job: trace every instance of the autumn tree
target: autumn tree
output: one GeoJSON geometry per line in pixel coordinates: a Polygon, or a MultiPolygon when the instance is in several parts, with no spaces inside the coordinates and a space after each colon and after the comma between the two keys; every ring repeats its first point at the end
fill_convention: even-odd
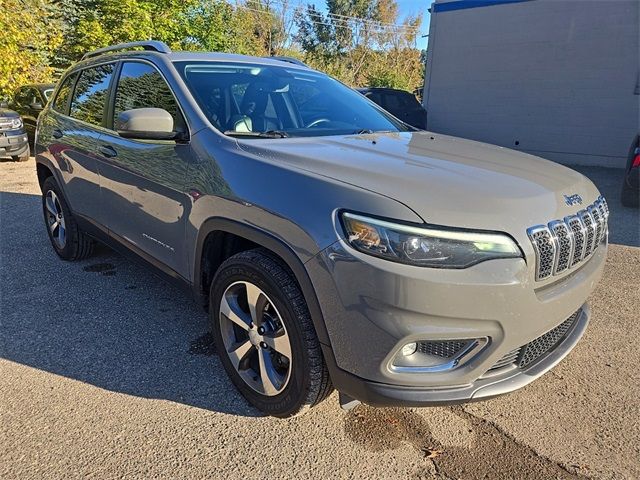
{"type": "Polygon", "coordinates": [[[49,82],[53,77],[55,70],[51,65],[56,50],[62,41],[61,28],[61,22],[52,3],[42,0],[0,0],[0,97],[12,94],[15,88],[27,82],[49,82]]]}

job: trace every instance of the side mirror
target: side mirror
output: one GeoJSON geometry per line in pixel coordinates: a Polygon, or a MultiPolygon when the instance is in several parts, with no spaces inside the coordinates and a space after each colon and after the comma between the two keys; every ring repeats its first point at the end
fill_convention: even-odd
{"type": "Polygon", "coordinates": [[[158,108],[139,108],[125,111],[119,114],[116,120],[115,125],[116,130],[119,135],[124,138],[147,140],[172,140],[178,138],[178,133],[174,131],[174,123],[173,118],[166,110],[158,108]]]}
{"type": "Polygon", "coordinates": [[[44,107],[43,106],[40,102],[35,102],[30,104],[30,108],[34,110],[43,110],[44,107]]]}

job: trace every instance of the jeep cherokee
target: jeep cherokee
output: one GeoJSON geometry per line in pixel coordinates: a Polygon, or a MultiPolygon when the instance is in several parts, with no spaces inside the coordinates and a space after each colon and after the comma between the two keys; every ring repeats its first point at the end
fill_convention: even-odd
{"type": "Polygon", "coordinates": [[[602,274],[607,248],[608,206],[594,185],[581,174],[549,161],[487,144],[412,129],[352,89],[320,72],[288,61],[217,53],[171,52],[166,45],[153,41],[119,45],[89,53],[63,76],[39,120],[36,143],[37,165],[45,223],[54,250],[64,261],[86,258],[97,239],[150,265],[177,284],[186,287],[208,310],[214,343],[225,371],[249,402],[268,414],[287,418],[317,404],[336,387],[342,404],[427,406],[485,399],[521,388],[551,369],[577,344],[589,321],[588,297],[602,274]]]}

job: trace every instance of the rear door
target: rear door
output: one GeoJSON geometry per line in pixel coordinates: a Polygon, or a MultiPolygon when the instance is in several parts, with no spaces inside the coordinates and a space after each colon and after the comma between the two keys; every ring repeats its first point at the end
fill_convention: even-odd
{"type": "Polygon", "coordinates": [[[100,217],[100,185],[97,159],[96,155],[100,136],[104,130],[103,123],[107,105],[108,91],[115,69],[115,63],[107,63],[86,68],[77,73],[73,73],[64,80],[53,102],[50,113],[44,117],[39,134],[38,144],[48,147],[48,154],[59,167],[64,183],[65,194],[74,214],[96,223],[100,217]]]}
{"type": "Polygon", "coordinates": [[[114,87],[108,126],[109,130],[100,140],[100,163],[101,199],[104,208],[102,220],[108,227],[111,234],[144,258],[172,275],[176,273],[183,278],[188,278],[188,264],[184,243],[186,210],[190,204],[190,198],[184,192],[184,185],[190,151],[189,142],[137,140],[122,138],[114,130],[114,121],[120,113],[132,109],[152,107],[165,109],[173,116],[175,130],[187,132],[187,126],[172,91],[156,67],[147,61],[123,61],[119,70],[119,77],[114,87]]]}

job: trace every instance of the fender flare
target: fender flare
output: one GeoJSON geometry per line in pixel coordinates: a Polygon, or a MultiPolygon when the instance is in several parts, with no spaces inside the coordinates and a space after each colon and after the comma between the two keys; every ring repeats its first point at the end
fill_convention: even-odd
{"type": "Polygon", "coordinates": [[[289,246],[281,240],[269,233],[250,225],[220,217],[212,217],[203,222],[199,230],[196,245],[194,261],[193,290],[196,297],[201,297],[201,266],[202,254],[205,241],[209,234],[215,231],[221,231],[242,237],[269,250],[279,257],[289,268],[293,273],[301,289],[307,304],[320,343],[330,345],[329,338],[321,308],[312,283],[304,264],[289,246]]]}
{"type": "Polygon", "coordinates": [[[40,155],[36,155],[35,159],[36,161],[36,165],[40,164],[47,168],[51,173],[66,198],[68,198],[66,194],[66,186],[64,182],[60,173],[59,169],[54,166],[53,162],[49,159],[40,155]]]}

